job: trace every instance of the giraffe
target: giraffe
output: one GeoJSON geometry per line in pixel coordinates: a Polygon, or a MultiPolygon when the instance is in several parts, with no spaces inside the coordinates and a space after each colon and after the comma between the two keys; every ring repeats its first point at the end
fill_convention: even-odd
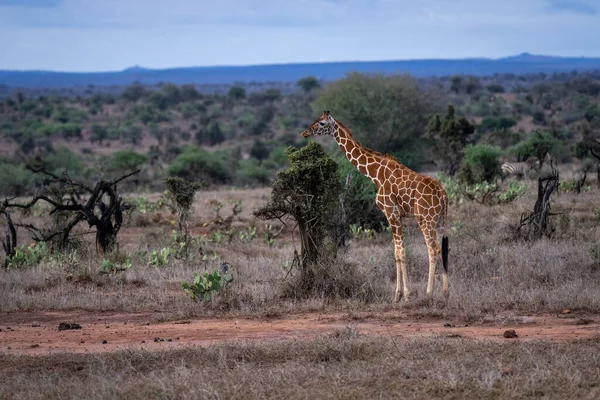
{"type": "Polygon", "coordinates": [[[305,130],[300,135],[305,138],[322,135],[333,136],[342,151],[359,172],[368,177],[377,186],[376,204],[386,216],[393,235],[396,271],[396,288],[394,301],[398,302],[404,296],[405,301],[409,301],[410,287],[406,264],[406,257],[402,227],[402,218],[414,215],[424,236],[428,250],[429,262],[429,271],[426,296],[431,298],[434,284],[434,278],[438,257],[441,256],[443,268],[442,279],[442,292],[446,299],[449,293],[447,272],[448,240],[445,231],[447,220],[448,199],[445,191],[439,182],[432,178],[418,173],[405,166],[392,156],[366,148],[353,138],[351,131],[339,121],[331,116],[329,111],[324,111],[322,115],[305,130]],[[441,224],[442,246],[438,245],[438,224],[441,224]]]}

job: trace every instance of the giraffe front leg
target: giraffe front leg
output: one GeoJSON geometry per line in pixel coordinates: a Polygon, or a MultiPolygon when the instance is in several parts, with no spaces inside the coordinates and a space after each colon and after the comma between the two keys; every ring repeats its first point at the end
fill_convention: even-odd
{"type": "Polygon", "coordinates": [[[403,277],[401,263],[401,258],[405,258],[405,250],[395,244],[395,255],[396,277],[396,286],[394,302],[399,302],[403,296],[404,293],[403,288],[403,277]]]}
{"type": "Polygon", "coordinates": [[[395,302],[399,302],[403,296],[405,301],[409,301],[410,289],[406,265],[406,256],[403,237],[402,227],[398,224],[392,226],[392,230],[394,237],[395,257],[396,273],[396,285],[395,302]]]}

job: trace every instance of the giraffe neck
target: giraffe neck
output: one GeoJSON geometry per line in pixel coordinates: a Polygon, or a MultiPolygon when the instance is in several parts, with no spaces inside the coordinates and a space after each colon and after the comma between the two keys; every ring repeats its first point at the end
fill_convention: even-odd
{"type": "Polygon", "coordinates": [[[380,168],[385,157],[383,154],[374,151],[363,146],[353,138],[351,131],[342,125],[339,121],[335,120],[336,124],[334,128],[334,137],[340,148],[345,154],[347,158],[358,170],[362,174],[366,176],[379,187],[384,182],[384,177],[380,176],[383,172],[384,168],[380,168]]]}

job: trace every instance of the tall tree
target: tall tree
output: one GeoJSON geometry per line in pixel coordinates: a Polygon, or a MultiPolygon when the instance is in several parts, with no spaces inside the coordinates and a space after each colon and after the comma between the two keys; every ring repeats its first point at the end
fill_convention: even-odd
{"type": "Polygon", "coordinates": [[[475,127],[464,117],[457,118],[454,107],[449,103],[445,116],[435,115],[430,118],[426,128],[426,137],[433,140],[433,145],[432,150],[442,169],[448,174],[452,176],[457,172],[464,154],[464,148],[470,141],[470,136],[474,133],[475,127]]]}
{"type": "Polygon", "coordinates": [[[328,86],[317,98],[313,106],[317,111],[330,110],[352,130],[354,137],[364,145],[377,151],[392,153],[404,164],[411,168],[417,168],[424,158],[424,148],[421,139],[428,115],[436,111],[441,111],[440,107],[428,93],[420,89],[416,81],[408,75],[366,75],[358,73],[354,73],[328,86]]]}

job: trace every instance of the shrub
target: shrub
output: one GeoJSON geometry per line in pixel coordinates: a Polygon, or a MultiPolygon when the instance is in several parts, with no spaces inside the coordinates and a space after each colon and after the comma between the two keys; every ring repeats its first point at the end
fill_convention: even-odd
{"type": "Polygon", "coordinates": [[[315,293],[323,282],[323,275],[316,272],[334,259],[337,252],[337,239],[335,230],[331,229],[331,221],[334,217],[338,203],[338,195],[340,191],[340,184],[337,164],[327,155],[318,143],[311,141],[308,145],[300,149],[289,147],[287,153],[291,166],[286,170],[278,172],[276,181],[272,184],[271,201],[253,213],[256,217],[267,220],[278,219],[288,216],[297,223],[301,242],[301,253],[298,262],[300,271],[293,294],[302,297],[324,293],[315,293]]]}
{"type": "Polygon", "coordinates": [[[255,140],[250,150],[250,155],[254,158],[259,161],[261,161],[265,159],[269,156],[270,152],[270,146],[269,146],[262,141],[260,140],[255,140]]]}
{"type": "Polygon", "coordinates": [[[443,186],[447,193],[450,204],[460,204],[466,201],[472,201],[489,205],[508,203],[512,202],[518,198],[525,194],[527,188],[526,184],[519,182],[509,182],[509,186],[502,190],[498,184],[485,182],[473,184],[460,183],[443,173],[439,173],[436,177],[443,186]]]}
{"type": "Polygon", "coordinates": [[[196,301],[200,299],[204,301],[210,301],[214,295],[219,293],[225,289],[227,285],[233,281],[233,277],[229,276],[226,272],[222,273],[218,270],[216,270],[211,273],[205,272],[202,274],[194,273],[194,279],[191,284],[186,281],[182,282],[182,287],[186,294],[188,294],[192,300],[196,301]]]}
{"type": "Polygon", "coordinates": [[[246,96],[246,91],[243,87],[235,85],[229,89],[228,94],[229,97],[236,100],[244,99],[246,96]]]}
{"type": "Polygon", "coordinates": [[[351,127],[354,137],[366,146],[381,152],[393,153],[409,167],[416,167],[425,149],[420,139],[430,114],[443,108],[420,88],[416,80],[407,75],[386,76],[382,74],[369,76],[358,73],[352,73],[345,78],[328,85],[315,100],[314,107],[319,114],[324,110],[328,110],[347,126],[351,127]],[[415,161],[411,166],[402,155],[411,156],[415,161]],[[410,148],[410,152],[406,152],[405,148],[410,148]]]}
{"type": "Polygon", "coordinates": [[[175,158],[168,169],[169,176],[177,176],[192,181],[203,181],[214,184],[223,183],[228,183],[232,180],[232,175],[223,158],[218,155],[206,151],[195,146],[191,145],[186,147],[184,151],[175,158]]]}
{"type": "Polygon", "coordinates": [[[529,138],[509,148],[508,151],[514,155],[515,155],[518,161],[523,161],[536,156],[542,164],[546,158],[546,155],[555,152],[559,147],[560,142],[552,137],[551,133],[540,131],[534,131],[529,138]]]}
{"type": "Polygon", "coordinates": [[[504,93],[505,91],[504,87],[502,85],[496,84],[489,84],[484,87],[491,93],[504,93]]]}
{"type": "Polygon", "coordinates": [[[484,182],[491,182],[501,173],[499,159],[502,153],[501,149],[495,146],[484,144],[477,144],[475,145],[469,145],[465,148],[463,161],[459,170],[458,177],[459,181],[469,184],[474,184],[484,182]]]}
{"type": "Polygon", "coordinates": [[[312,76],[307,76],[300,79],[296,82],[296,85],[302,89],[305,93],[307,93],[315,89],[320,87],[320,83],[316,77],[312,76]]]}
{"type": "Polygon", "coordinates": [[[432,150],[437,160],[441,161],[443,170],[453,176],[457,170],[463,155],[463,149],[470,142],[470,137],[474,132],[475,128],[465,117],[457,118],[453,105],[448,105],[447,112],[443,119],[439,115],[435,115],[430,118],[426,128],[427,137],[433,141],[433,146],[432,150]]]}
{"type": "Polygon", "coordinates": [[[479,130],[482,132],[486,132],[494,130],[506,130],[511,128],[517,124],[516,120],[510,117],[504,116],[498,117],[485,117],[479,126],[479,130]]]}
{"type": "Polygon", "coordinates": [[[265,165],[261,165],[257,160],[251,159],[246,160],[240,160],[237,175],[240,184],[245,185],[253,185],[257,184],[264,185],[269,183],[272,177],[272,173],[267,169],[265,165]]]}
{"type": "Polygon", "coordinates": [[[37,181],[37,179],[32,172],[26,169],[23,165],[19,165],[12,161],[4,159],[0,159],[0,193],[6,197],[13,196],[20,196],[26,193],[37,181]]]}
{"type": "Polygon", "coordinates": [[[124,172],[136,170],[148,160],[147,156],[140,154],[132,150],[125,150],[123,151],[118,151],[112,154],[109,169],[113,171],[124,172]]]}
{"type": "Polygon", "coordinates": [[[71,178],[77,178],[81,176],[84,169],[84,163],[79,155],[66,148],[59,148],[53,153],[48,154],[42,161],[42,165],[45,170],[53,173],[56,175],[60,175],[66,171],[71,178]]]}
{"type": "Polygon", "coordinates": [[[8,268],[19,268],[31,266],[35,266],[42,262],[47,257],[49,253],[45,242],[42,241],[37,243],[33,243],[28,246],[22,245],[19,247],[15,248],[15,254],[8,257],[7,264],[8,268]]]}

